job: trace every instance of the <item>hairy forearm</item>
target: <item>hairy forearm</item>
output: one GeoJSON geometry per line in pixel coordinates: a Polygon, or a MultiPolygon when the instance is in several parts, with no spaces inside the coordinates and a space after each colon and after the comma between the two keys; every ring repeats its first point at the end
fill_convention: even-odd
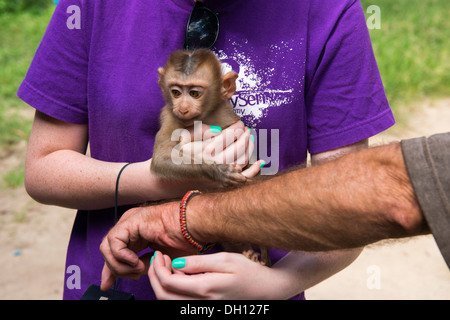
{"type": "Polygon", "coordinates": [[[340,159],[317,166],[299,170],[236,190],[219,194],[208,194],[193,198],[188,205],[188,227],[195,240],[207,242],[218,240],[224,241],[235,240],[294,250],[331,250],[343,248],[356,248],[386,238],[396,238],[427,232],[424,222],[405,168],[399,143],[360,151],[344,156],[340,159]]]}

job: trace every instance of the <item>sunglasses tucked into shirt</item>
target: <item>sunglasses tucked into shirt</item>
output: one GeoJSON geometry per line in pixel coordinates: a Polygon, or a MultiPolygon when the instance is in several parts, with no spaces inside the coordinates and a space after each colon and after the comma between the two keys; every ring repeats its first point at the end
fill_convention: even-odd
{"type": "Polygon", "coordinates": [[[201,48],[211,48],[216,42],[219,32],[219,23],[218,14],[206,7],[202,2],[196,1],[195,5],[190,15],[187,25],[185,39],[183,47],[184,49],[191,50],[201,48]]]}

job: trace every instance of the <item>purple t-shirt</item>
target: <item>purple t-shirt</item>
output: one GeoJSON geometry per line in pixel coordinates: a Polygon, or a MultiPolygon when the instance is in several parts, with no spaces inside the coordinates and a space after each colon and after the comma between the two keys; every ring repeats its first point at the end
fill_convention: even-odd
{"type": "MultiPolygon", "coordinates": [[[[359,1],[311,0],[265,1],[263,5],[257,0],[240,1],[208,0],[205,4],[220,14],[220,35],[213,50],[222,61],[226,70],[231,69],[239,74],[236,93],[231,100],[237,114],[241,116],[245,124],[255,129],[258,158],[266,160],[265,174],[271,174],[305,161],[307,152],[317,153],[345,146],[373,136],[395,124],[388,104],[373,53],[363,11],[359,1]]],[[[186,25],[193,4],[192,0],[161,1],[121,0],[96,1],[82,0],[61,0],[58,5],[25,79],[17,92],[19,97],[38,110],[60,120],[77,124],[88,124],[91,157],[112,162],[139,162],[151,158],[155,134],[159,130],[158,117],[164,103],[158,84],[157,68],[162,66],[171,52],[182,47],[186,25]]],[[[90,284],[99,284],[104,261],[99,251],[99,244],[114,222],[112,208],[98,211],[78,211],[67,252],[64,299],[78,299],[90,284]]],[[[121,279],[118,289],[134,293],[137,299],[154,299],[147,276],[138,281],[121,279]]],[[[273,263],[285,255],[286,251],[270,250],[273,263]]]]}

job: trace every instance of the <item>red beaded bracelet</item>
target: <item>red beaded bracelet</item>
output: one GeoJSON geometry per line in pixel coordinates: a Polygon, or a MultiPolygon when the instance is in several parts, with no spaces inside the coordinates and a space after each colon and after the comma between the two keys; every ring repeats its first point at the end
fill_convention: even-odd
{"type": "Polygon", "coordinates": [[[185,239],[193,246],[198,250],[199,250],[198,254],[202,254],[210,249],[214,246],[214,243],[209,243],[205,245],[202,245],[195,241],[189,233],[187,229],[186,216],[186,208],[188,200],[194,195],[202,193],[198,190],[191,190],[185,194],[180,203],[180,225],[182,234],[185,239]]]}

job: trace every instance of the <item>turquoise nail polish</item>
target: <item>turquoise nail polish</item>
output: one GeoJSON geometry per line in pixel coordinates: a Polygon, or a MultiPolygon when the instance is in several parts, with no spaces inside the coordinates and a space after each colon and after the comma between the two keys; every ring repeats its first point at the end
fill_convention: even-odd
{"type": "Polygon", "coordinates": [[[153,262],[154,258],[156,254],[156,251],[154,251],[154,253],[151,258],[150,262],[150,266],[153,262]]]}
{"type": "Polygon", "coordinates": [[[184,268],[186,263],[186,260],[183,258],[177,258],[172,261],[172,266],[176,269],[184,268]]]}
{"type": "Polygon", "coordinates": [[[254,142],[254,136],[252,134],[251,137],[252,142],[254,142]]]}
{"type": "Polygon", "coordinates": [[[222,131],[221,127],[217,126],[210,126],[210,129],[212,133],[220,133],[222,131]]]}
{"type": "Polygon", "coordinates": [[[260,168],[264,167],[266,163],[264,160],[260,165],[260,168]]]}

